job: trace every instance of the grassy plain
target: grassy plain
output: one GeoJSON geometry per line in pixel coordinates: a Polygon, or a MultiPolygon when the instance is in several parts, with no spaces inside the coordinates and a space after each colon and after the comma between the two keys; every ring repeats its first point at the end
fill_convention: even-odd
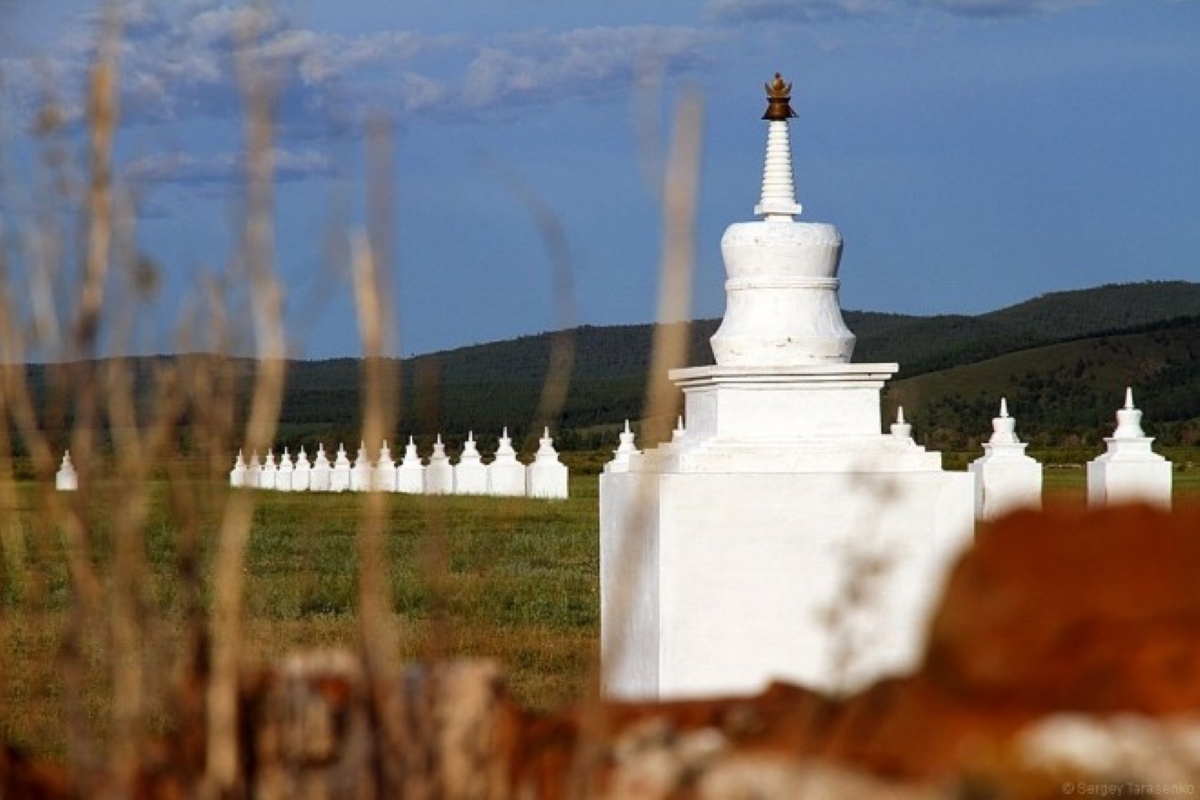
{"type": "MultiPolygon", "coordinates": [[[[536,710],[556,707],[583,696],[594,677],[599,627],[598,546],[598,482],[594,474],[573,476],[569,501],[556,502],[511,498],[389,496],[387,513],[388,575],[400,635],[400,661],[451,656],[487,656],[500,662],[518,701],[536,710]]],[[[301,648],[353,646],[356,635],[356,539],[362,495],[258,493],[247,560],[246,655],[252,661],[270,660],[301,648]]],[[[69,699],[58,663],[71,600],[70,583],[61,536],[34,535],[39,496],[30,484],[22,484],[15,516],[20,523],[7,529],[0,579],[0,738],[38,753],[61,755],[64,748],[63,713],[69,699]]],[[[146,610],[142,644],[157,657],[164,689],[178,663],[186,626],[186,600],[178,570],[178,543],[165,486],[156,484],[144,549],[146,562],[143,598],[146,610]]],[[[108,725],[111,678],[104,665],[114,663],[101,630],[86,637],[89,670],[81,708],[101,741],[108,725]]],[[[1080,466],[1045,470],[1046,503],[1084,508],[1084,471],[1080,466]]],[[[123,499],[97,492],[93,532],[94,562],[103,574],[114,506],[123,499]]],[[[1200,503],[1200,468],[1175,470],[1176,502],[1200,503]]],[[[216,514],[200,513],[201,537],[210,556],[214,546],[216,514]]],[[[162,726],[169,713],[154,706],[149,723],[162,726]]]]}
{"type": "MultiPolygon", "coordinates": [[[[388,496],[387,530],[390,588],[400,634],[400,661],[449,656],[488,656],[502,663],[511,690],[524,705],[545,710],[583,696],[594,673],[599,630],[597,480],[588,476],[572,479],[570,500],[551,501],[511,498],[388,496]]],[[[357,534],[363,495],[262,493],[257,495],[246,566],[246,652],[251,661],[271,659],[302,648],[353,646],[357,632],[357,534]]],[[[40,753],[63,753],[64,682],[57,665],[70,606],[70,582],[61,535],[40,541],[30,517],[38,513],[37,493],[26,483],[19,494],[18,523],[7,535],[0,576],[0,739],[40,753]]],[[[169,681],[183,645],[187,604],[177,566],[178,547],[165,487],[156,485],[146,543],[144,647],[157,654],[163,681],[169,681]]],[[[86,715],[102,740],[107,723],[110,680],[102,665],[110,663],[103,633],[94,630],[88,637],[86,715]]],[[[122,500],[96,492],[93,561],[103,573],[113,504],[122,500]]],[[[216,516],[212,511],[200,519],[208,572],[215,543],[216,516]]]]}

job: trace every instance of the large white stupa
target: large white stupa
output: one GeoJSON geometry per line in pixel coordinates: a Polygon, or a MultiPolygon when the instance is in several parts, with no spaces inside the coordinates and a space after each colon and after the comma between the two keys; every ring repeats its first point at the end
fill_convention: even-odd
{"type": "Polygon", "coordinates": [[[824,691],[845,691],[880,676],[905,672],[918,664],[927,618],[950,563],[973,534],[973,476],[942,471],[940,455],[918,446],[906,432],[882,434],[880,391],[898,364],[850,364],[855,338],[843,322],[838,299],[841,235],[831,223],[798,222],[789,140],[790,86],[778,74],[768,88],[768,142],[757,221],[731,224],[720,243],[728,274],[726,314],[711,342],[717,365],[674,370],[669,376],[685,393],[686,426],[671,442],[641,453],[630,444],[606,469],[600,480],[602,670],[605,693],[622,698],[661,698],[755,692],[776,678],[824,691]]]}

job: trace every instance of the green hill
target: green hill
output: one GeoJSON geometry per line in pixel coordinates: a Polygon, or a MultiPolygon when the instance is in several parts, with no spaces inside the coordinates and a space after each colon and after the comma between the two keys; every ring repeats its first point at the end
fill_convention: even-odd
{"type": "MultiPolygon", "coordinates": [[[[1200,379],[1186,361],[1196,346],[1196,319],[1200,317],[1200,282],[1149,282],[1053,293],[982,315],[918,316],[851,311],[843,315],[858,338],[855,362],[900,362],[901,370],[889,396],[892,406],[900,400],[935,444],[959,443],[987,430],[999,396],[1005,393],[1022,408],[1021,423],[1025,430],[1045,429],[1049,436],[1097,435],[1113,414],[1113,396],[1132,383],[1147,399],[1147,416],[1178,434],[1186,421],[1200,418],[1200,379]]],[[[606,447],[621,421],[641,417],[652,347],[653,325],[589,326],[413,357],[404,361],[399,431],[444,432],[452,442],[472,429],[486,442],[506,425],[519,441],[537,433],[530,429],[555,341],[569,344],[574,362],[566,401],[555,427],[565,447],[606,447]]],[[[308,437],[336,424],[340,436],[352,439],[359,426],[356,360],[294,363],[283,413],[283,432],[308,437]]],[[[691,366],[713,363],[708,341],[720,322],[709,318],[685,324],[691,366]]]]}
{"type": "Polygon", "coordinates": [[[1200,315],[1146,326],[1135,332],[1094,336],[1020,351],[967,365],[896,381],[888,386],[884,407],[888,418],[900,404],[925,441],[942,449],[972,446],[990,434],[990,419],[996,415],[1000,396],[1007,397],[1010,413],[1018,419],[1023,438],[1036,444],[1051,445],[1077,440],[1094,444],[1111,432],[1115,410],[1121,405],[1125,386],[1134,386],[1136,403],[1144,412],[1149,432],[1176,443],[1200,441],[1200,315]]]}
{"type": "MultiPolygon", "coordinates": [[[[1000,396],[1007,396],[1023,435],[1036,441],[1095,440],[1106,431],[1125,385],[1133,385],[1150,429],[1163,441],[1191,443],[1200,439],[1200,282],[1150,282],[1053,293],[982,315],[917,316],[851,311],[843,315],[858,338],[854,362],[900,362],[901,371],[885,392],[886,415],[902,403],[920,438],[941,448],[972,445],[988,432],[1000,396]]],[[[641,418],[650,361],[654,326],[581,327],[388,362],[399,387],[393,437],[442,433],[451,448],[472,429],[486,452],[505,425],[516,442],[533,445],[535,418],[553,353],[570,353],[571,368],[564,406],[550,424],[562,449],[611,448],[620,423],[641,418]]],[[[348,359],[290,362],[278,437],[291,445],[358,441],[361,429],[361,362],[348,359]]],[[[713,363],[708,341],[720,322],[712,319],[682,323],[689,345],[688,365],[713,363]]],[[[234,416],[243,417],[255,363],[234,359],[234,416]]],[[[67,431],[71,412],[60,403],[43,403],[46,429],[67,431]]],[[[148,385],[157,358],[131,359],[142,386],[148,385]]],[[[47,396],[49,367],[28,366],[31,383],[47,396]]]]}

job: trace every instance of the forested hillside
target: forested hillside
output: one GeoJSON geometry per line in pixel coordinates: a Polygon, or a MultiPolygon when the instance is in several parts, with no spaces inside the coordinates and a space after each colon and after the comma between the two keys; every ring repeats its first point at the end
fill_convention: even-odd
{"type": "Polygon", "coordinates": [[[1006,397],[1010,413],[1017,418],[1022,439],[1041,445],[1100,444],[1102,437],[1111,434],[1115,411],[1123,402],[1125,386],[1134,388],[1136,404],[1143,410],[1147,432],[1171,444],[1200,444],[1200,316],[1146,326],[1135,332],[1094,336],[1016,352],[983,361],[897,381],[888,386],[884,412],[889,418],[897,405],[903,405],[921,440],[939,448],[962,448],[986,439],[1001,396],[1006,397]]]}
{"type": "MultiPolygon", "coordinates": [[[[1095,441],[1107,431],[1126,384],[1134,386],[1150,430],[1164,442],[1190,443],[1200,439],[1200,283],[1152,282],[1054,293],[980,316],[948,315],[927,317],[848,311],[843,316],[858,338],[854,362],[900,362],[901,371],[885,392],[885,414],[902,404],[922,440],[942,448],[972,445],[987,433],[1000,396],[1007,396],[1024,436],[1036,442],[1095,441]]],[[[652,347],[653,325],[578,328],[392,361],[396,387],[395,437],[415,435],[425,444],[439,431],[452,448],[472,429],[486,452],[505,425],[519,445],[534,446],[534,424],[553,353],[569,354],[571,367],[564,406],[550,424],[562,449],[609,448],[622,421],[641,417],[652,347]]],[[[361,433],[360,361],[347,359],[290,363],[279,429],[280,440],[295,445],[356,443],[361,433]]],[[[720,321],[700,320],[683,324],[689,343],[689,365],[713,363],[708,341],[720,321]]],[[[234,416],[243,415],[254,368],[252,360],[232,360],[234,416]]],[[[46,428],[65,430],[70,414],[69,404],[41,402],[46,428]]],[[[147,382],[165,357],[134,359],[136,380],[147,382]]],[[[44,399],[50,367],[28,367],[37,394],[44,399]]]]}

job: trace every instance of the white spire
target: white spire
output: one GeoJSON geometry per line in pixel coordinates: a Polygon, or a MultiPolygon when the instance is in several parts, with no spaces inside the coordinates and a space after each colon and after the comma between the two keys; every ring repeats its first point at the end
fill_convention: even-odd
{"type": "Polygon", "coordinates": [[[791,84],[785,82],[780,74],[776,73],[773,81],[767,84],[768,108],[763,118],[769,120],[768,138],[760,202],[755,208],[755,215],[766,216],[767,221],[790,221],[802,211],[801,207],[796,201],[791,156],[788,124],[787,120],[796,115],[790,106],[791,84]]]}
{"type": "Polygon", "coordinates": [[[1000,402],[999,415],[992,420],[993,431],[989,439],[989,444],[995,445],[1000,444],[1019,444],[1019,440],[1015,433],[1016,420],[1011,417],[1008,412],[1006,397],[1002,397],[1000,402]]]}
{"type": "Polygon", "coordinates": [[[790,221],[802,213],[802,206],[796,201],[790,147],[788,123],[784,121],[770,121],[760,201],[755,208],[755,215],[765,216],[768,221],[790,221]]]}
{"type": "Polygon", "coordinates": [[[1116,414],[1118,424],[1113,434],[1114,439],[1136,439],[1145,438],[1145,433],[1141,426],[1142,413],[1134,404],[1131,386],[1126,388],[1124,407],[1118,410],[1116,414]]]}
{"type": "Polygon", "coordinates": [[[890,426],[891,435],[895,438],[908,441],[911,441],[912,425],[906,422],[902,406],[898,406],[896,422],[890,426]]]}

